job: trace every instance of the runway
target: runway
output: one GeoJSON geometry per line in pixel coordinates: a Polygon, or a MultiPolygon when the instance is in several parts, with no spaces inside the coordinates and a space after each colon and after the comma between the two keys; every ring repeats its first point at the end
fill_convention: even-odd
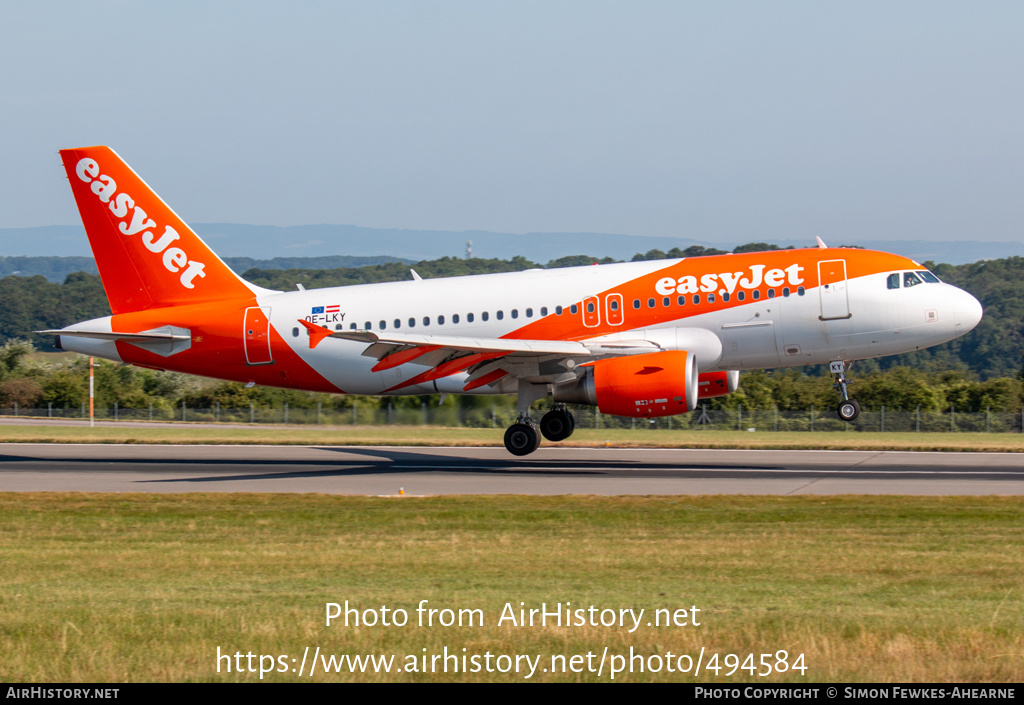
{"type": "Polygon", "coordinates": [[[1024,495],[1024,453],[937,453],[881,451],[685,450],[673,449],[543,448],[527,458],[514,458],[499,448],[368,447],[49,444],[0,444],[0,491],[151,492],[278,492],[362,495],[527,494],[672,495],[727,494],[799,495],[803,494],[1020,495],[1024,495]]]}

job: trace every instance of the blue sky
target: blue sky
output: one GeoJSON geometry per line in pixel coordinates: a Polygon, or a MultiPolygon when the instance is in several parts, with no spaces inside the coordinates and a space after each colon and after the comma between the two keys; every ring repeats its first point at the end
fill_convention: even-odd
{"type": "Polygon", "coordinates": [[[77,223],[77,214],[56,153],[62,147],[109,144],[188,221],[284,225],[342,223],[373,227],[453,230],[602,232],[691,238],[713,244],[762,240],[789,243],[896,239],[1024,241],[1024,41],[1024,3],[869,2],[89,2],[0,3],[0,160],[0,228],[77,223]]]}

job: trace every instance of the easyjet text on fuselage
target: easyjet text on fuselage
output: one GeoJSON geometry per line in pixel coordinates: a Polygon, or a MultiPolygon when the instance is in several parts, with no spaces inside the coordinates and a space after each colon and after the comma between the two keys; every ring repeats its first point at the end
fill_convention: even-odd
{"type": "Polygon", "coordinates": [[[800,265],[795,263],[783,268],[773,268],[766,271],[767,265],[761,264],[754,264],[741,271],[713,273],[706,273],[699,276],[699,281],[697,275],[685,275],[677,278],[665,277],[658,280],[654,286],[659,295],[668,296],[674,293],[682,294],[711,293],[717,292],[733,294],[737,287],[748,290],[755,289],[763,285],[774,287],[783,285],[798,286],[805,282],[800,275],[804,268],[800,265]]]}

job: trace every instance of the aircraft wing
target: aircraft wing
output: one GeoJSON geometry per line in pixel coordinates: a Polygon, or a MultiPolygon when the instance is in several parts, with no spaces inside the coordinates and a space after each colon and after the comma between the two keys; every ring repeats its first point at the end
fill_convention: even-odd
{"type": "Polygon", "coordinates": [[[368,344],[362,354],[379,360],[372,370],[381,371],[407,363],[426,366],[430,369],[405,381],[388,391],[423,383],[468,370],[470,374],[465,391],[493,383],[506,376],[537,381],[566,381],[577,377],[575,370],[578,366],[602,357],[654,352],[661,349],[655,344],[644,340],[587,343],[579,341],[460,337],[456,336],[365,331],[335,331],[298,319],[309,332],[309,346],[314,349],[324,339],[330,337],[368,344]]]}

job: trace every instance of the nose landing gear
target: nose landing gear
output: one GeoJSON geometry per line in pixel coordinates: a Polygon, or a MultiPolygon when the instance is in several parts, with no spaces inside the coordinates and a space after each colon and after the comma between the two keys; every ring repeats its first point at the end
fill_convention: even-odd
{"type": "Polygon", "coordinates": [[[840,419],[849,422],[854,421],[859,415],[861,410],[858,402],[849,398],[847,387],[847,380],[845,374],[845,362],[840,360],[830,362],[830,372],[833,378],[833,386],[839,393],[841,397],[841,401],[837,409],[837,413],[840,419]]]}

